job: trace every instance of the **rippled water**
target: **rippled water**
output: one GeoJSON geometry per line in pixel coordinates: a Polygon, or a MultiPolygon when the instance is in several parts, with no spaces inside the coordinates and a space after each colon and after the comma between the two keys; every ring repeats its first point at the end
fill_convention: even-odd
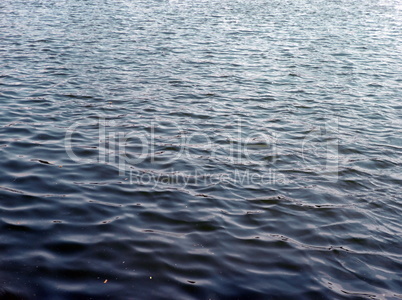
{"type": "Polygon", "coordinates": [[[0,4],[0,210],[0,282],[3,289],[30,299],[323,299],[351,298],[402,299],[402,231],[401,227],[402,139],[401,91],[402,85],[402,3],[398,0],[328,1],[314,0],[230,1],[60,0],[3,0],[0,4]]]}

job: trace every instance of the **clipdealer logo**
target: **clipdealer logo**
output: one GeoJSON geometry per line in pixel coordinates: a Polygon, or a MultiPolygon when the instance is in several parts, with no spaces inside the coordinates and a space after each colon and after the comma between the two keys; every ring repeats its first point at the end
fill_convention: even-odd
{"type": "MultiPolygon", "coordinates": [[[[204,182],[219,184],[230,182],[242,185],[250,182],[271,184],[289,182],[284,175],[280,173],[280,167],[284,164],[292,165],[296,163],[287,159],[283,153],[288,140],[274,133],[269,133],[261,128],[251,129],[249,124],[246,130],[241,119],[237,119],[228,132],[223,130],[219,133],[212,131],[206,131],[205,127],[199,128],[191,123],[191,130],[183,125],[173,121],[152,119],[137,120],[132,124],[122,124],[102,116],[97,116],[91,119],[82,120],[75,122],[67,129],[65,137],[65,146],[66,152],[72,161],[82,164],[108,164],[117,168],[120,176],[125,176],[129,172],[131,183],[181,181],[155,172],[142,173],[137,170],[159,165],[162,170],[172,169],[171,173],[181,174],[183,183],[185,178],[203,178],[204,182]],[[214,161],[218,166],[220,162],[230,163],[233,171],[230,179],[213,171],[208,174],[201,174],[202,166],[208,161],[214,161]],[[184,162],[188,165],[194,163],[192,172],[184,174],[174,170],[175,164],[179,165],[184,162]],[[247,169],[246,165],[261,165],[264,171],[260,174],[253,172],[253,166],[247,169]],[[246,179],[242,180],[238,172],[245,169],[251,171],[244,175],[246,179]],[[91,149],[90,154],[82,149],[91,149]],[[266,160],[261,161],[262,154],[266,160]]],[[[302,134],[302,139],[298,139],[293,147],[297,149],[299,160],[296,167],[312,170],[327,180],[338,181],[338,164],[339,160],[338,149],[338,118],[328,118],[320,126],[302,134]]]]}

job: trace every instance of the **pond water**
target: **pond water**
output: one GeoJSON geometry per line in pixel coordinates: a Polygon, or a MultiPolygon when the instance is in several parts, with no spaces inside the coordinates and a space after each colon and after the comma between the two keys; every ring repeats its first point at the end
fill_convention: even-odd
{"type": "Polygon", "coordinates": [[[401,194],[402,174],[402,3],[398,0],[327,1],[317,0],[148,1],[142,0],[1,0],[0,11],[0,287],[28,299],[394,299],[402,298],[402,198],[401,194]]]}

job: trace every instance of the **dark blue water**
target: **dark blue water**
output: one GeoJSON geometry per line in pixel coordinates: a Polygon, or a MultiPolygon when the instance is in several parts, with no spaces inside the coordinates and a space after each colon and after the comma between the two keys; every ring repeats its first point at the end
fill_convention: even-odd
{"type": "Polygon", "coordinates": [[[54,0],[1,0],[0,13],[0,288],[29,299],[402,299],[402,158],[402,3],[398,0],[329,1],[313,0],[232,1],[54,0]]]}

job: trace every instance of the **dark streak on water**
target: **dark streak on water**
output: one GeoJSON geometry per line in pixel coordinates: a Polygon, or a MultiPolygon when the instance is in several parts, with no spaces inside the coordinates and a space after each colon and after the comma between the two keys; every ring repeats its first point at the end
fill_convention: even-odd
{"type": "MultiPolygon", "coordinates": [[[[0,210],[0,283],[5,290],[33,299],[322,299],[348,298],[402,299],[401,173],[402,135],[401,93],[402,81],[402,3],[398,0],[329,1],[311,0],[235,1],[49,0],[2,0],[0,4],[0,210]],[[72,160],[65,151],[65,136],[69,127],[79,121],[84,121],[72,137],[72,149],[81,158],[96,160],[101,150],[98,135],[103,117],[107,132],[121,132],[149,138],[153,131],[155,138],[147,151],[155,156],[128,166],[131,174],[119,175],[113,141],[104,141],[110,152],[107,161],[80,163],[72,160]],[[238,174],[259,177],[269,174],[277,176],[271,181],[239,182],[238,174]],[[328,176],[327,145],[336,145],[336,163],[328,176]],[[159,182],[138,182],[138,178],[172,178],[175,173],[177,180],[159,182]],[[173,159],[180,149],[180,142],[187,137],[186,154],[173,159]],[[264,143],[263,136],[276,139],[276,145],[264,143]],[[220,182],[208,180],[223,175],[226,179],[220,182]]],[[[142,149],[135,140],[126,150],[131,158],[137,157],[142,149]]]]}

